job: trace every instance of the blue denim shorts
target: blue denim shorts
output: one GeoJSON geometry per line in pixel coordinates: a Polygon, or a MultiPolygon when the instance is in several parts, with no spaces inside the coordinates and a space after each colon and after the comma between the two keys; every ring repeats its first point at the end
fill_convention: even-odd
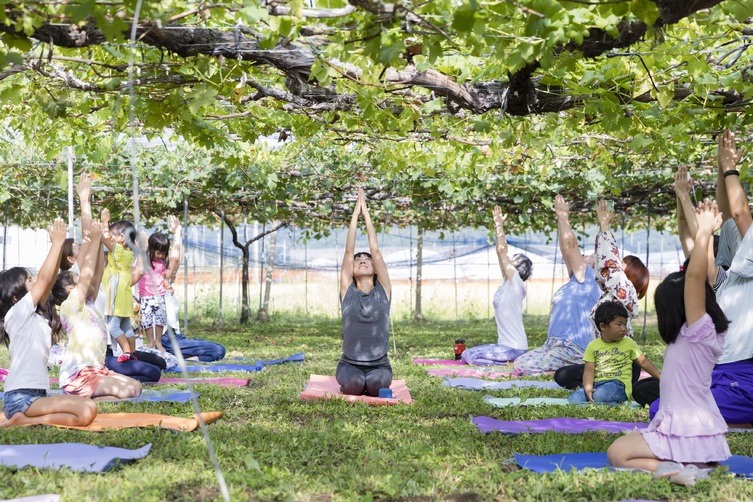
{"type": "Polygon", "coordinates": [[[43,389],[17,389],[5,393],[3,399],[3,412],[8,419],[9,419],[18,412],[25,413],[32,403],[38,399],[45,397],[47,397],[47,391],[43,389]]]}
{"type": "Polygon", "coordinates": [[[106,321],[109,334],[114,338],[116,338],[122,334],[125,334],[127,338],[133,338],[135,335],[131,323],[131,319],[128,317],[112,316],[108,316],[106,321]]]}

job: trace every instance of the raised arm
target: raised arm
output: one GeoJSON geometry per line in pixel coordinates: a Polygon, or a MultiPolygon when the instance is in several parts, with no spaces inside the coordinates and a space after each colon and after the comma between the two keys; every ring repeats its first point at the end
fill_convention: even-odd
{"type": "Polygon", "coordinates": [[[145,232],[142,230],[139,234],[133,250],[135,256],[134,259],[134,264],[131,271],[131,285],[137,284],[143,276],[145,272],[145,267],[151,267],[151,263],[147,263],[148,261],[147,249],[148,245],[148,238],[145,232]]]}
{"type": "Polygon", "coordinates": [[[699,320],[706,312],[706,294],[707,268],[709,241],[715,228],[721,224],[722,217],[718,210],[716,203],[707,199],[707,200],[699,204],[696,214],[698,225],[694,246],[685,276],[684,299],[686,320],[688,327],[699,320]]]}
{"type": "Polygon", "coordinates": [[[556,195],[554,202],[554,211],[557,218],[559,240],[561,253],[568,272],[568,276],[574,275],[577,281],[582,283],[585,279],[585,275],[587,264],[581,253],[577,240],[569,221],[569,205],[561,195],[556,195]]]}
{"type": "Polygon", "coordinates": [[[503,214],[500,206],[495,206],[493,210],[493,218],[495,226],[496,236],[496,250],[501,272],[504,280],[512,280],[518,272],[513,262],[510,258],[508,252],[508,246],[506,242],[506,238],[503,225],[507,218],[507,214],[503,214]]]}
{"type": "MultiPolygon", "coordinates": [[[[83,173],[79,178],[79,182],[76,186],[76,190],[78,195],[81,209],[81,213],[82,235],[87,232],[92,221],[91,196],[91,179],[87,173],[83,173]]],[[[84,258],[88,250],[89,242],[83,239],[80,250],[76,261],[80,270],[83,265],[84,258]]]]}
{"type": "Polygon", "coordinates": [[[110,221],[111,217],[108,209],[104,208],[101,212],[102,236],[102,242],[111,253],[114,249],[115,243],[115,239],[111,234],[109,228],[110,221]]]}
{"type": "Polygon", "coordinates": [[[66,236],[66,225],[62,218],[56,218],[52,226],[49,231],[51,242],[51,247],[46,258],[38,272],[37,278],[30,291],[33,303],[36,307],[41,302],[45,302],[56,280],[63,246],[66,236]]]}
{"type": "Polygon", "coordinates": [[[353,271],[356,235],[358,223],[358,218],[361,211],[360,188],[359,190],[359,197],[355,205],[348,231],[343,259],[341,268],[340,281],[340,286],[341,300],[343,299],[348,288],[353,280],[353,271]]]}
{"type": "Polygon", "coordinates": [[[680,166],[675,174],[675,181],[674,185],[677,201],[677,210],[678,232],[684,254],[687,259],[692,251],[697,227],[695,216],[695,211],[690,196],[690,191],[691,181],[688,176],[687,168],[684,166],[680,166]]]}
{"type": "Polygon", "coordinates": [[[172,283],[179,268],[182,257],[182,228],[179,220],[175,216],[171,215],[168,218],[168,228],[172,235],[172,239],[169,258],[169,265],[166,271],[165,277],[168,283],[172,283]]]}
{"type": "Polygon", "coordinates": [[[391,299],[391,282],[389,277],[388,270],[378,245],[377,235],[371,220],[368,210],[364,192],[360,187],[358,196],[361,204],[361,211],[364,217],[370,251],[375,272],[378,278],[378,282],[381,284],[385,291],[388,299],[391,299]]]}
{"type": "MultiPolygon", "coordinates": [[[[602,285],[603,290],[611,295],[615,301],[622,303],[628,311],[631,318],[637,317],[639,312],[638,295],[634,286],[625,273],[622,266],[623,261],[620,255],[614,235],[609,227],[614,213],[608,209],[606,201],[600,200],[597,205],[596,215],[600,230],[596,237],[595,244],[595,260],[594,264],[597,281],[602,285]]],[[[632,337],[632,326],[628,322],[628,334],[632,337]]]]}
{"type": "Polygon", "coordinates": [[[88,232],[84,233],[82,243],[85,242],[89,245],[86,246],[87,251],[80,269],[79,279],[75,287],[79,300],[83,303],[91,292],[95,276],[97,272],[98,261],[101,245],[102,229],[101,222],[94,220],[89,223],[88,232]]]}
{"type": "Polygon", "coordinates": [[[717,195],[722,204],[726,204],[728,208],[723,205],[720,207],[724,217],[730,216],[734,219],[740,233],[744,237],[753,220],[746,195],[739,178],[739,173],[736,168],[744,152],[743,149],[737,150],[735,136],[731,131],[727,130],[719,137],[718,158],[718,179],[717,195]]]}

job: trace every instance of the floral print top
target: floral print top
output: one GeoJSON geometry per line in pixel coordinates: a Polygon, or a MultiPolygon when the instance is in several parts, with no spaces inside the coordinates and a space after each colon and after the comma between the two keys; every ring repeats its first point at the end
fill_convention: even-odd
{"type": "MultiPolygon", "coordinates": [[[[622,268],[622,262],[614,234],[609,230],[597,233],[595,241],[595,247],[594,264],[596,279],[602,290],[602,295],[591,311],[590,317],[593,322],[595,312],[599,305],[608,301],[615,301],[624,305],[630,316],[627,321],[627,335],[633,338],[633,329],[630,321],[639,315],[638,295],[634,286],[627,277],[622,268]]],[[[596,337],[601,335],[594,321],[594,326],[596,337]]]]}

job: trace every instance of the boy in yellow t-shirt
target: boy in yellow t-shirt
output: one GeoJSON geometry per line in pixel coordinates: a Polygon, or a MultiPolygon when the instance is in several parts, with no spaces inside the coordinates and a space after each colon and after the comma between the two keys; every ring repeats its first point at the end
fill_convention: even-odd
{"type": "Polygon", "coordinates": [[[598,306],[594,314],[594,320],[602,336],[590,342],[585,351],[583,358],[585,365],[583,377],[583,387],[575,391],[569,396],[568,401],[577,404],[595,403],[620,404],[632,398],[632,366],[634,361],[643,369],[656,378],[660,378],[660,373],[656,368],[645,356],[632,338],[626,337],[627,330],[628,310],[619,302],[606,302],[598,306]]]}

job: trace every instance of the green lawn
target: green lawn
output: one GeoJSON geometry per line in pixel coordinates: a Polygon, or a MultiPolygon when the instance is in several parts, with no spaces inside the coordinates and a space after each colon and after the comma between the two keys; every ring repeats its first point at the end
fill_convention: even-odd
{"type": "MultiPolygon", "coordinates": [[[[270,323],[236,327],[192,326],[190,335],[218,341],[228,346],[229,357],[277,358],[304,351],[306,363],[278,365],[250,376],[250,385],[242,389],[197,385],[202,411],[225,411],[225,417],[207,427],[232,500],[543,500],[752,500],[753,484],[718,471],[693,487],[676,487],[665,481],[653,481],[649,474],[598,471],[541,475],[519,469],[511,460],[513,453],[540,454],[605,450],[615,437],[604,433],[566,435],[554,433],[512,436],[479,433],[469,420],[470,415],[516,420],[561,416],[630,421],[648,420],[647,410],[605,407],[549,407],[494,409],[482,402],[485,394],[507,397],[526,395],[566,397],[565,390],[540,390],[477,392],[442,387],[440,378],[429,376],[424,366],[410,364],[415,357],[450,358],[454,339],[464,336],[469,346],[493,342],[496,338],[493,320],[458,322],[394,323],[398,352],[391,354],[395,378],[406,380],[414,400],[413,405],[367,406],[339,401],[300,401],[297,396],[311,373],[333,374],[340,349],[340,321],[276,319],[270,323]]],[[[18,471],[0,467],[0,499],[48,493],[60,493],[64,500],[141,500],[208,501],[222,498],[202,432],[176,433],[154,428],[92,433],[45,427],[0,430],[1,444],[72,442],[135,448],[153,443],[148,457],[100,475],[30,469],[18,471]]],[[[193,404],[155,403],[101,404],[100,412],[129,411],[191,416],[193,404]]],[[[546,339],[546,317],[529,317],[525,320],[532,348],[546,339]]],[[[753,456],[753,435],[733,434],[728,436],[732,453],[753,456]]],[[[655,328],[650,328],[644,351],[660,367],[662,347],[655,328]]],[[[0,366],[8,368],[8,351],[0,349],[0,366]]]]}

